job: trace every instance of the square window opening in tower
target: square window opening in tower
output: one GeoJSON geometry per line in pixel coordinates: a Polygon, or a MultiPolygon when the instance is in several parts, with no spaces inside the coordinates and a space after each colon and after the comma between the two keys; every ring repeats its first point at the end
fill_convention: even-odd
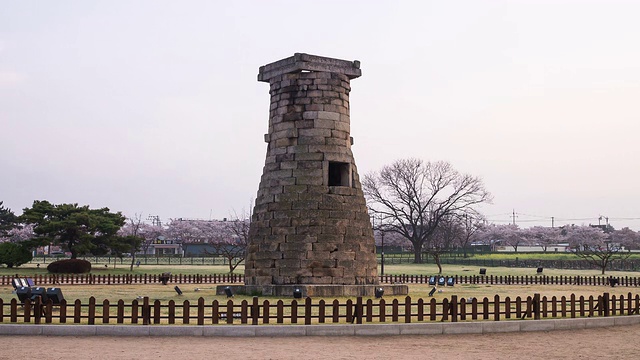
{"type": "Polygon", "coordinates": [[[341,186],[348,187],[351,185],[350,176],[350,164],[341,162],[329,162],[328,186],[341,186]]]}

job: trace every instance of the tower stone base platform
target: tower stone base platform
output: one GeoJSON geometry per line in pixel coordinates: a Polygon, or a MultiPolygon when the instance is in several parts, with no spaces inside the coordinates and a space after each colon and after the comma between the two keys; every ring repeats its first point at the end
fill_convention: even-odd
{"type": "Polygon", "coordinates": [[[408,286],[403,284],[383,285],[304,285],[220,285],[216,287],[216,295],[225,295],[225,288],[229,287],[234,294],[262,296],[271,296],[292,297],[295,289],[299,289],[303,297],[340,297],[363,296],[375,296],[375,289],[383,289],[384,295],[388,296],[393,295],[408,295],[408,286]]]}

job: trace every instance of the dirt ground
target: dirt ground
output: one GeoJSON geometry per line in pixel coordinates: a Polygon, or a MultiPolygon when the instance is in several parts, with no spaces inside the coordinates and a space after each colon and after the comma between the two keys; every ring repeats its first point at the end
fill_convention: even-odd
{"type": "Polygon", "coordinates": [[[14,359],[27,356],[34,359],[138,359],[361,359],[472,359],[476,360],[487,359],[640,359],[640,347],[637,341],[640,331],[640,325],[566,331],[471,335],[360,337],[276,337],[254,338],[160,337],[99,337],[5,336],[0,338],[0,359],[14,359]]]}

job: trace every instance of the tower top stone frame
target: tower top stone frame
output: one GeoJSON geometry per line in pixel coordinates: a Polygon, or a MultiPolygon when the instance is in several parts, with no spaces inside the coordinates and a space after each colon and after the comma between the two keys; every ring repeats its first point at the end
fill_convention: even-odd
{"type": "Polygon", "coordinates": [[[264,82],[268,82],[272,79],[283,74],[296,73],[304,71],[311,72],[321,72],[341,74],[346,75],[350,80],[361,76],[360,63],[358,60],[352,61],[343,60],[300,53],[296,53],[292,56],[261,67],[259,68],[258,81],[264,82]]]}

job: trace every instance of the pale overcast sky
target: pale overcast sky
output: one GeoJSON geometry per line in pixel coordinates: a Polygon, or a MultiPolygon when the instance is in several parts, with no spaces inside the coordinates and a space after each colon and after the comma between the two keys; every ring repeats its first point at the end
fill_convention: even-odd
{"type": "Polygon", "coordinates": [[[158,215],[164,222],[171,218],[222,218],[249,208],[256,194],[267,150],[262,135],[267,132],[269,99],[268,85],[256,81],[259,66],[302,52],[362,62],[363,76],[351,82],[351,135],[356,139],[353,149],[360,176],[402,157],[449,161],[457,170],[482,177],[495,202],[483,210],[491,222],[508,223],[515,209],[519,226],[554,225],[597,223],[599,215],[606,216],[614,227],[640,229],[640,45],[640,1],[540,1],[155,1],[0,1],[0,201],[18,213],[37,199],[107,208],[129,214],[158,215]]]}

